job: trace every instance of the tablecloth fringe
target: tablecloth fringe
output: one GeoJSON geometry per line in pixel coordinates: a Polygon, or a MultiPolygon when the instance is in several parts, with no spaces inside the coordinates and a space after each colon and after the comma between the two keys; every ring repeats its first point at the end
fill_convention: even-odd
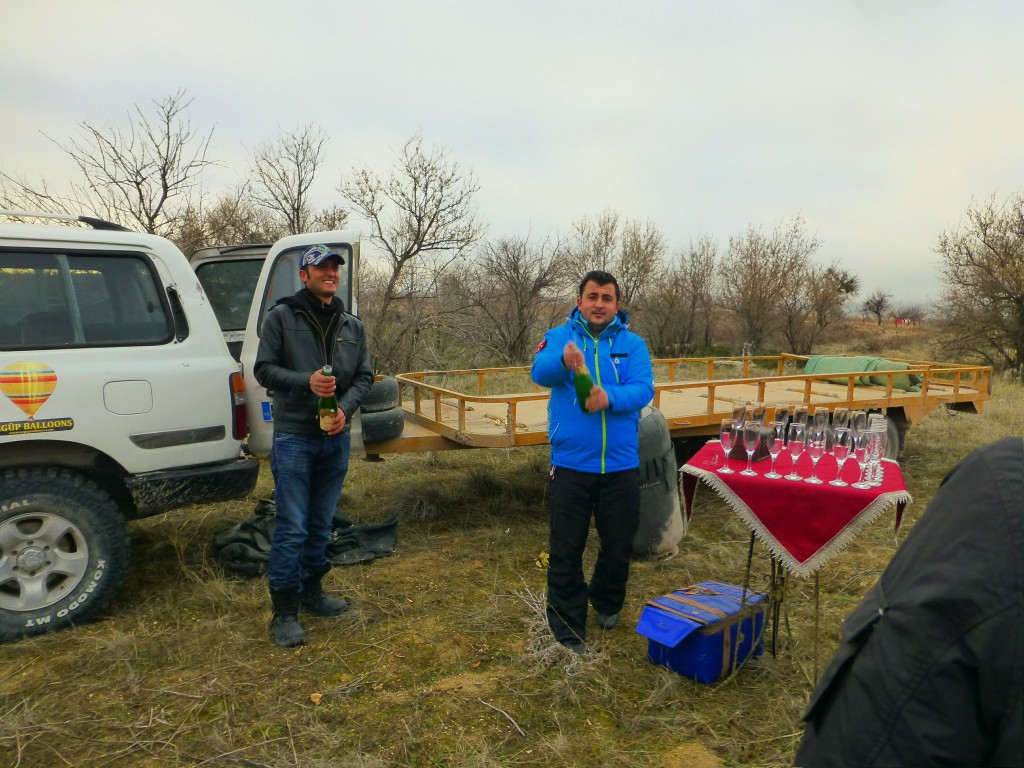
{"type": "MultiPolygon", "coordinates": [[[[803,578],[811,576],[840,552],[844,550],[863,528],[894,504],[912,502],[912,496],[907,491],[895,491],[879,495],[855,518],[812,556],[802,563],[796,561],[767,529],[723,480],[713,473],[702,473],[696,476],[716,491],[729,507],[741,517],[774,556],[795,576],[803,578]]],[[[680,476],[680,495],[682,499],[682,476],[680,476]]]]}

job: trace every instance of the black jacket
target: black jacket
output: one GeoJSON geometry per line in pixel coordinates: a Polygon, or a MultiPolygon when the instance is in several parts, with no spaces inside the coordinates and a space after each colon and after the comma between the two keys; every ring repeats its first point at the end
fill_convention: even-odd
{"type": "Polygon", "coordinates": [[[998,766],[1004,768],[1024,766],[1024,703],[1021,684],[1024,667],[1024,442],[1019,438],[1008,438],[972,452],[949,473],[929,505],[880,578],[842,625],[843,641],[817,689],[806,712],[807,730],[795,757],[797,766],[998,766]]]}
{"type": "Polygon", "coordinates": [[[274,426],[275,431],[316,435],[322,434],[316,416],[318,399],[310,389],[309,380],[312,373],[327,364],[332,365],[337,387],[336,392],[339,406],[348,419],[344,430],[349,431],[352,418],[374,381],[363,325],[355,316],[345,311],[340,299],[335,298],[329,312],[318,311],[309,292],[304,288],[293,296],[282,299],[267,313],[262,326],[260,341],[253,373],[257,381],[272,393],[274,426]]]}

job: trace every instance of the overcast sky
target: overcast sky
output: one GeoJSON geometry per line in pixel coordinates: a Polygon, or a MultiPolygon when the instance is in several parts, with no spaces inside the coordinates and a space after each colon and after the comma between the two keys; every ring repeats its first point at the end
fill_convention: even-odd
{"type": "Polygon", "coordinates": [[[214,129],[211,155],[226,165],[209,179],[214,190],[237,183],[247,170],[247,151],[261,141],[314,122],[330,136],[326,167],[318,181],[318,204],[341,204],[335,190],[342,175],[356,165],[385,170],[400,145],[417,133],[475,174],[481,186],[479,208],[492,236],[528,235],[535,240],[568,232],[573,221],[609,209],[660,228],[673,253],[708,233],[725,248],[729,237],[800,215],[823,244],[816,258],[837,263],[862,278],[862,296],[884,286],[898,303],[923,302],[938,295],[936,238],[957,226],[972,201],[1024,192],[1024,2],[984,2],[637,0],[630,2],[364,0],[360,2],[176,0],[7,2],[0,8],[0,170],[61,188],[75,172],[65,156],[42,135],[65,141],[82,121],[126,124],[129,110],[185,89],[194,100],[188,115],[199,130],[214,129]]]}

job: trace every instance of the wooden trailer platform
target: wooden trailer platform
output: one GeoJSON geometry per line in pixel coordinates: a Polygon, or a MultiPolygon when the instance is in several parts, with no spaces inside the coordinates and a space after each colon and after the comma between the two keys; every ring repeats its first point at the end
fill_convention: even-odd
{"type": "MultiPolygon", "coordinates": [[[[801,372],[808,357],[791,355],[720,358],[680,358],[655,360],[655,395],[653,403],[665,416],[674,439],[701,438],[716,435],[722,420],[730,416],[735,401],[760,401],[769,405],[806,403],[810,408],[842,406],[886,413],[902,434],[938,406],[979,414],[991,393],[991,367],[904,360],[891,361],[908,364],[905,370],[870,372],[871,384],[864,370],[810,375],[801,372]],[[921,379],[919,392],[900,388],[910,372],[921,379]]],[[[464,370],[415,372],[397,375],[406,422],[401,438],[365,445],[367,455],[470,448],[495,448],[547,444],[548,391],[531,384],[528,366],[464,370]]]]}

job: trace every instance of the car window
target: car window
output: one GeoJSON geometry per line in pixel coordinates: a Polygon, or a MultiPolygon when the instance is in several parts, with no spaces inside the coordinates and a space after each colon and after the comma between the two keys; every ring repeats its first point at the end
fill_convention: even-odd
{"type": "MultiPolygon", "coordinates": [[[[267,282],[267,287],[260,312],[259,327],[261,327],[266,314],[281,298],[290,296],[304,287],[298,273],[298,261],[305,247],[300,247],[283,251],[278,255],[273,264],[267,282]]],[[[340,270],[340,283],[336,294],[344,303],[346,310],[351,311],[352,259],[350,246],[346,244],[327,244],[343,255],[345,263],[340,270]]]]}
{"type": "Polygon", "coordinates": [[[213,307],[220,327],[225,331],[241,331],[245,329],[252,301],[264,261],[263,258],[243,259],[235,259],[221,261],[213,261],[200,264],[196,269],[197,276],[213,307]]]}
{"type": "Polygon", "coordinates": [[[147,345],[167,343],[172,337],[173,326],[167,301],[152,265],[144,256],[132,254],[110,255],[14,251],[1,251],[0,256],[0,349],[9,350],[65,347],[147,345]]]}

